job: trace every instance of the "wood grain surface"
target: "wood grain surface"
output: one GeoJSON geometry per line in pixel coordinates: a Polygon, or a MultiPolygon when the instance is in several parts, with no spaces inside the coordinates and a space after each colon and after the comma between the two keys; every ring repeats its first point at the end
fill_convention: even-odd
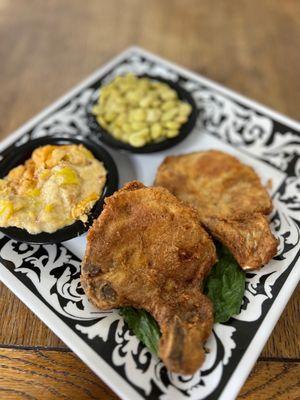
{"type": "MultiPolygon", "coordinates": [[[[7,349],[1,348],[0,353],[0,390],[3,394],[1,398],[9,400],[24,399],[66,399],[81,400],[90,399],[113,400],[119,398],[109,389],[71,352],[36,350],[25,350],[7,349]]],[[[272,361],[266,361],[260,360],[256,365],[239,395],[239,399],[255,400],[260,399],[279,399],[283,400],[299,398],[300,370],[300,364],[296,362],[272,361]]]]}
{"type": "MultiPolygon", "coordinates": [[[[300,0],[164,0],[99,0],[84,2],[80,0],[53,0],[46,2],[38,0],[0,0],[0,139],[4,137],[127,46],[137,44],[219,82],[296,119],[300,119],[300,24],[300,0]]],[[[0,365],[2,369],[0,377],[0,399],[49,399],[56,398],[91,399],[116,399],[115,395],[65,347],[63,343],[46,327],[4,286],[0,284],[0,307],[2,315],[0,322],[0,365]],[[37,352],[36,346],[45,348],[37,352]]],[[[262,356],[242,390],[239,398],[248,399],[300,399],[299,376],[300,347],[299,342],[300,295],[298,290],[292,297],[263,351],[262,356]]]]}

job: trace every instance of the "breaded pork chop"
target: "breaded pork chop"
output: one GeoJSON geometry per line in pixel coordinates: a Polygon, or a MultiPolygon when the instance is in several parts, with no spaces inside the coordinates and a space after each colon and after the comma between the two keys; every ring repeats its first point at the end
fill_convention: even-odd
{"type": "Polygon", "coordinates": [[[184,374],[192,374],[200,367],[204,359],[203,344],[210,334],[213,323],[213,311],[211,302],[202,292],[202,282],[216,260],[216,253],[214,244],[200,223],[198,213],[180,201],[164,188],[148,188],[134,180],[106,200],[105,208],[88,233],[86,252],[82,266],[81,281],[86,294],[92,303],[103,310],[126,306],[145,309],[152,314],[159,324],[162,334],[159,347],[159,355],[169,370],[184,374]]]}
{"type": "Polygon", "coordinates": [[[227,246],[243,269],[254,269],[260,267],[269,261],[276,254],[277,246],[277,241],[270,230],[266,215],[272,211],[272,202],[266,190],[262,185],[258,176],[252,168],[243,164],[231,155],[218,151],[199,152],[178,156],[167,157],[160,166],[156,176],[155,185],[167,188],[172,193],[181,200],[191,205],[198,210],[202,223],[209,232],[227,246]]]}

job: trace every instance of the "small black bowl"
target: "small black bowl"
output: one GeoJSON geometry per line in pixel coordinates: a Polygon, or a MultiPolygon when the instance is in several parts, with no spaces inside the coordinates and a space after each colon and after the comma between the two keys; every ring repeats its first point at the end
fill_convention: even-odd
{"type": "Polygon", "coordinates": [[[42,244],[51,243],[59,243],[71,239],[80,235],[87,231],[93,220],[99,216],[103,208],[104,198],[114,193],[118,188],[118,172],[115,164],[109,153],[96,143],[85,138],[79,139],[68,137],[44,137],[32,140],[20,146],[13,146],[2,153],[3,159],[0,163],[0,178],[6,176],[11,169],[23,163],[30,158],[34,149],[49,144],[55,145],[72,144],[82,144],[91,151],[95,158],[102,161],[107,172],[106,182],[101,196],[88,215],[88,220],[86,224],[79,220],[52,233],[43,232],[36,234],[31,234],[24,229],[14,227],[0,228],[3,233],[12,239],[23,242],[42,244]]]}
{"type": "Polygon", "coordinates": [[[176,145],[184,139],[185,139],[195,126],[198,114],[195,102],[189,92],[188,92],[177,83],[157,76],[145,75],[141,75],[138,77],[145,77],[151,80],[157,81],[165,83],[175,90],[180,100],[184,101],[190,104],[192,108],[192,110],[187,122],[181,126],[179,134],[175,138],[166,139],[158,143],[153,143],[147,144],[141,147],[135,147],[130,145],[115,138],[99,124],[94,114],[92,114],[92,109],[99,99],[93,101],[93,103],[88,106],[88,125],[91,131],[98,135],[100,140],[111,147],[125,150],[134,153],[149,153],[162,151],[176,145]]]}

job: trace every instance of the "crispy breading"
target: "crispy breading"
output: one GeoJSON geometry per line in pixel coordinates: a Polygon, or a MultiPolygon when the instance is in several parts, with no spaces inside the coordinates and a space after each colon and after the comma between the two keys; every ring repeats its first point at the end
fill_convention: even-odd
{"type": "Polygon", "coordinates": [[[271,199],[266,190],[262,185],[258,176],[252,168],[243,164],[234,157],[228,154],[218,151],[213,150],[204,152],[199,152],[178,156],[167,157],[160,166],[156,176],[155,185],[165,187],[178,198],[193,206],[199,213],[202,223],[209,232],[227,246],[243,269],[252,269],[260,267],[269,261],[276,254],[277,246],[277,241],[270,230],[266,215],[270,213],[272,209],[271,199]]]}
{"type": "Polygon", "coordinates": [[[216,260],[215,246],[207,233],[201,226],[197,212],[180,201],[164,188],[148,188],[134,180],[106,200],[105,208],[88,233],[86,251],[82,266],[81,282],[89,300],[101,309],[111,309],[117,307],[131,306],[144,309],[151,313],[160,326],[162,334],[159,349],[159,355],[171,371],[184,374],[192,374],[200,367],[204,359],[203,344],[210,334],[213,323],[213,311],[211,302],[202,292],[202,282],[216,260]]]}

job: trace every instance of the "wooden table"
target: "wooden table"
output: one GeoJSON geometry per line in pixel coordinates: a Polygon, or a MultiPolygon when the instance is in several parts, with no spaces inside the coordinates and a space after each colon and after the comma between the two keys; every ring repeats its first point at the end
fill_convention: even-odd
{"type": "MultiPolygon", "coordinates": [[[[114,0],[103,1],[59,0],[43,1],[35,0],[0,0],[0,137],[3,138],[114,55],[129,45],[137,44],[205,75],[296,119],[300,118],[300,25],[300,0],[215,1],[114,0]]],[[[0,285],[1,312],[0,327],[0,382],[0,399],[113,399],[117,398],[75,355],[6,288],[0,285]]],[[[263,351],[251,375],[242,389],[239,398],[248,399],[300,399],[299,291],[294,294],[263,351]]]]}

